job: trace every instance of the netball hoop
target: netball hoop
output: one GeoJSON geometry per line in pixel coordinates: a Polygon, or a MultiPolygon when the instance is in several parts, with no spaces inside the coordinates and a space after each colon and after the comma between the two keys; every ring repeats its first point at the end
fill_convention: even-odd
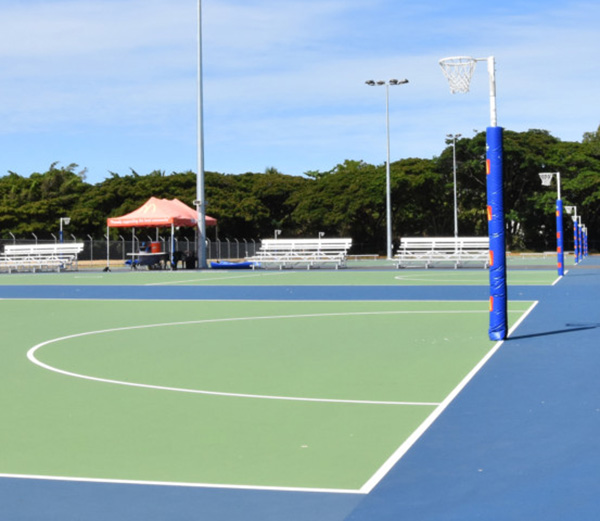
{"type": "Polygon", "coordinates": [[[478,61],[487,61],[488,66],[490,101],[490,118],[492,127],[497,126],[496,100],[495,69],[495,60],[493,56],[486,58],[476,58],[465,56],[459,56],[440,59],[439,64],[443,72],[449,83],[451,93],[465,93],[469,92],[471,79],[478,61]]]}
{"type": "Polygon", "coordinates": [[[461,56],[456,57],[451,57],[440,59],[439,62],[443,72],[449,83],[451,93],[465,93],[469,92],[470,83],[476,64],[477,60],[471,57],[461,56]]]}
{"type": "Polygon", "coordinates": [[[542,185],[545,186],[550,186],[554,174],[552,173],[540,173],[539,176],[541,180],[542,185]]]}

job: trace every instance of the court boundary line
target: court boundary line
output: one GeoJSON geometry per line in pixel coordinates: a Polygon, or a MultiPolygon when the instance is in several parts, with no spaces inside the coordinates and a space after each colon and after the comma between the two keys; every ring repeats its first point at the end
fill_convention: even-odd
{"type": "MultiPolygon", "coordinates": [[[[506,340],[501,340],[495,344],[492,348],[480,361],[446,397],[442,402],[426,419],[400,446],[360,489],[367,494],[371,492],[400,460],[412,447],[462,391],[475,376],[501,347],[506,340]]],[[[507,335],[507,339],[527,317],[540,302],[535,300],[529,308],[510,329],[507,335]]]]}
{"type": "Polygon", "coordinates": [[[365,495],[358,489],[338,489],[302,487],[285,487],[250,485],[218,484],[205,483],[162,481],[153,481],[99,478],[34,475],[4,473],[0,473],[0,478],[28,480],[53,481],[84,483],[115,484],[150,486],[165,486],[179,488],[194,488],[217,489],[240,490],[250,490],[284,492],[322,493],[335,494],[342,494],[365,495]]]}

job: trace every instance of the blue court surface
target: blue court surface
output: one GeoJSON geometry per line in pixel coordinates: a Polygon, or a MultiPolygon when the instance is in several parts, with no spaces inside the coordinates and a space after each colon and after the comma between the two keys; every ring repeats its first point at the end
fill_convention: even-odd
{"type": "MultiPolygon", "coordinates": [[[[599,518],[600,434],[600,353],[598,335],[600,324],[600,257],[589,257],[554,284],[509,286],[510,301],[538,302],[505,342],[499,343],[489,358],[432,423],[427,425],[373,487],[365,490],[286,490],[273,487],[191,486],[114,482],[1,474],[4,459],[0,451],[0,521],[194,521],[339,521],[420,520],[434,521],[469,520],[595,520],[599,518]]],[[[124,300],[289,301],[486,301],[489,293],[485,285],[343,286],[125,286],[116,294],[115,286],[89,285],[3,285],[0,278],[0,299],[67,299],[96,300],[120,298],[124,300]]]]}

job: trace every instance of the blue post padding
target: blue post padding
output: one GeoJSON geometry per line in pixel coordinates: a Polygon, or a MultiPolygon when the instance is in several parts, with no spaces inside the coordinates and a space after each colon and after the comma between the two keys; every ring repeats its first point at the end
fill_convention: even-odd
{"type": "Polygon", "coordinates": [[[488,127],[486,132],[487,140],[487,163],[486,167],[487,191],[487,209],[490,246],[490,321],[489,336],[490,340],[502,340],[506,338],[507,332],[507,295],[506,272],[506,257],[503,194],[503,129],[499,127],[488,127]]]}
{"type": "Polygon", "coordinates": [[[557,241],[557,257],[558,275],[563,277],[564,273],[564,248],[563,225],[563,207],[562,200],[557,199],[556,204],[556,219],[557,241]]]}
{"type": "Polygon", "coordinates": [[[578,225],[576,221],[575,221],[573,227],[574,225],[574,246],[575,263],[576,265],[579,261],[579,249],[580,251],[579,236],[578,225]]]}

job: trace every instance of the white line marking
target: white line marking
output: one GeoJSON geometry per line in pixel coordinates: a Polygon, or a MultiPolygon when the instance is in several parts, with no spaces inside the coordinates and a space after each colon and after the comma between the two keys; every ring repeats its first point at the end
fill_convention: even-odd
{"type": "MultiPolygon", "coordinates": [[[[370,493],[374,488],[398,462],[427,430],[481,369],[498,350],[503,345],[504,341],[499,341],[494,346],[484,357],[465,377],[457,386],[409,437],[405,441],[360,489],[360,490],[366,494],[370,493]]],[[[535,301],[513,326],[509,331],[507,336],[510,336],[537,305],[539,301],[535,301]]]]}
{"type": "Polygon", "coordinates": [[[131,382],[91,376],[64,370],[45,363],[36,358],[36,352],[45,346],[67,340],[88,336],[115,332],[154,328],[242,321],[267,320],[306,318],[385,315],[418,314],[477,314],[488,313],[484,310],[424,310],[420,311],[388,311],[308,314],[271,316],[223,318],[132,326],[85,332],[52,339],[38,344],[29,349],[26,357],[33,363],[44,369],[66,376],[92,381],[117,385],[155,390],[228,397],[274,400],[328,403],[337,403],[371,405],[437,406],[440,402],[417,402],[349,399],[316,398],[265,395],[242,393],[234,393],[173,387],[131,382]]]}
{"type": "Polygon", "coordinates": [[[424,282],[422,281],[431,282],[439,282],[448,283],[451,285],[458,282],[463,283],[472,283],[473,286],[487,285],[488,284],[487,280],[480,282],[475,279],[455,279],[441,278],[437,279],[432,277],[433,278],[425,278],[399,275],[394,277],[394,279],[402,281],[409,281],[407,282],[415,281],[424,282]]]}
{"type": "MultiPolygon", "coordinates": [[[[504,341],[496,343],[492,349],[480,362],[429,416],[364,485],[359,490],[349,489],[329,489],[290,487],[275,487],[244,485],[216,484],[164,482],[119,480],[35,475],[0,474],[0,478],[65,481],[74,482],[84,482],[163,486],[208,488],[250,490],[301,492],[324,493],[355,494],[365,495],[371,492],[374,488],[422,435],[434,422],[474,376],[478,372],[500,347],[504,341]]],[[[539,301],[535,301],[508,332],[509,337],[537,305],[539,301]]],[[[28,354],[35,348],[60,340],[55,339],[39,345],[31,349],[28,354]]],[[[94,334],[94,332],[89,332],[64,338],[71,338],[88,334],[94,334]]],[[[156,325],[134,327],[157,327],[156,325]]],[[[123,328],[104,331],[117,331],[123,328]]],[[[263,317],[267,318],[281,318],[279,317],[263,317]]],[[[243,319],[251,319],[250,316],[243,319]]]]}
{"type": "Polygon", "coordinates": [[[272,491],[295,492],[329,493],[340,494],[363,494],[365,493],[355,489],[342,489],[289,487],[267,486],[243,485],[220,484],[200,483],[175,482],[109,479],[78,477],[35,475],[9,474],[4,474],[0,473],[0,478],[35,480],[60,481],[73,482],[86,482],[97,483],[154,486],[188,487],[195,488],[211,488],[241,490],[251,490],[272,491]]]}
{"type": "Polygon", "coordinates": [[[144,286],[152,286],[171,285],[178,284],[201,283],[210,283],[214,281],[225,280],[233,280],[247,278],[258,278],[266,276],[280,276],[284,273],[276,272],[272,273],[255,273],[244,275],[238,275],[225,277],[221,276],[219,277],[216,276],[208,278],[202,279],[197,279],[179,280],[164,282],[148,283],[144,286]]]}

